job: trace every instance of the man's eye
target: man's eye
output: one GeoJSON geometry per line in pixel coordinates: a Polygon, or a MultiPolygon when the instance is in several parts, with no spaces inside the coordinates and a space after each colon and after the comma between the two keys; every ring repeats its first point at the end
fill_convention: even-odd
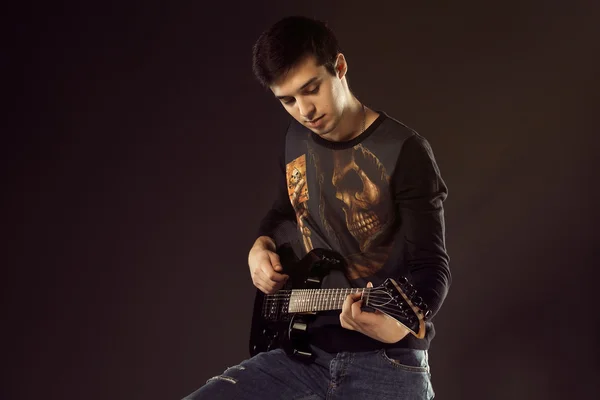
{"type": "Polygon", "coordinates": [[[294,101],[296,101],[292,98],[293,99],[289,99],[283,100],[283,103],[287,105],[293,104],[294,101]]]}
{"type": "Polygon", "coordinates": [[[318,87],[314,87],[316,88],[310,91],[307,91],[308,94],[314,94],[318,93],[319,89],[319,86],[316,86],[318,87]]]}

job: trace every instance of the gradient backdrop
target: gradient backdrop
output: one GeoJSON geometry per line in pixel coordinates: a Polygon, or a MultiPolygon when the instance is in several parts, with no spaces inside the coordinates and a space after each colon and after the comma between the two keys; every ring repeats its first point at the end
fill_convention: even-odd
{"type": "Polygon", "coordinates": [[[2,356],[5,366],[1,399],[179,399],[246,356],[253,292],[246,259],[259,221],[273,199],[277,157],[288,116],[274,98],[254,81],[251,70],[251,46],[262,30],[286,14],[301,14],[325,19],[337,33],[349,63],[348,79],[355,94],[370,107],[385,110],[429,139],[450,192],[446,205],[447,241],[454,283],[436,322],[438,333],[430,351],[434,387],[439,399],[588,399],[599,390],[600,357],[597,285],[598,166],[600,4],[596,1],[402,2],[347,1],[168,3],[145,2],[24,4],[8,13],[8,51],[2,58],[7,118],[2,118],[3,222],[2,356]]]}

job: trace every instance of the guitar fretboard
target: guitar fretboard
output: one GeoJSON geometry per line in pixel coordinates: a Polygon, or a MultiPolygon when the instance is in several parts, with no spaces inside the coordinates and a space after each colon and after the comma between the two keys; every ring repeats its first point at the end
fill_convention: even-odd
{"type": "Polygon", "coordinates": [[[292,290],[289,301],[289,307],[288,312],[293,313],[312,312],[342,309],[342,305],[349,294],[361,293],[365,292],[366,297],[371,290],[363,288],[337,288],[335,289],[306,289],[292,290]]]}

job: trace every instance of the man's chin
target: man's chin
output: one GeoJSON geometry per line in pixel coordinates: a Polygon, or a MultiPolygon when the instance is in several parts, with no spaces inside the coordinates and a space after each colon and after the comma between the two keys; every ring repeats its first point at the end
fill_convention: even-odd
{"type": "Polygon", "coordinates": [[[324,136],[330,133],[332,130],[328,125],[324,125],[326,126],[315,128],[309,128],[312,132],[319,136],[324,136]]]}

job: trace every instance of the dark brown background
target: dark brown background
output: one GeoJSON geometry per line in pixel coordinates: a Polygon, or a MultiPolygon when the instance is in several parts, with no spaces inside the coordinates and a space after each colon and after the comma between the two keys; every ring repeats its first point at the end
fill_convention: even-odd
{"type": "Polygon", "coordinates": [[[272,202],[277,153],[288,118],[282,107],[252,79],[251,45],[263,29],[284,15],[302,14],[325,19],[338,34],[348,60],[350,85],[362,101],[407,123],[429,139],[451,193],[446,203],[447,241],[455,283],[437,320],[438,333],[430,351],[434,385],[439,399],[538,399],[591,398],[598,389],[599,326],[594,275],[597,264],[598,180],[596,176],[600,33],[598,1],[532,1],[499,2],[386,2],[344,1],[231,3],[161,5],[150,2],[25,5],[9,14],[9,52],[3,59],[7,119],[3,118],[4,215],[2,357],[8,372],[3,374],[2,399],[178,399],[246,357],[253,290],[245,261],[259,220],[272,202]]]}

